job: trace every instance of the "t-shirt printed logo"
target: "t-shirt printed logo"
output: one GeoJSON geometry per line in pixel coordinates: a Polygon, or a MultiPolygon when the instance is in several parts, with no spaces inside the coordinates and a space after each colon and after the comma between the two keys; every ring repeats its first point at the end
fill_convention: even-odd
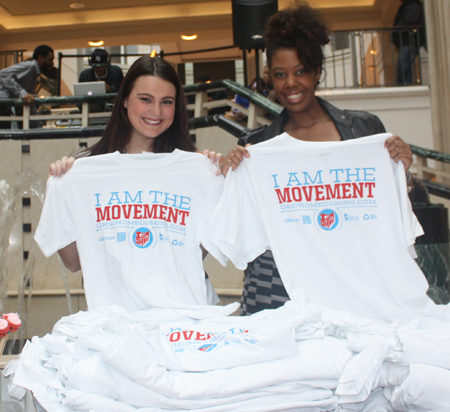
{"type": "Polygon", "coordinates": [[[346,223],[359,224],[363,221],[363,215],[369,211],[373,217],[371,221],[376,218],[374,211],[377,207],[376,190],[376,167],[357,168],[335,168],[315,170],[311,169],[302,171],[282,172],[270,175],[271,182],[274,190],[273,200],[278,204],[284,223],[289,223],[298,221],[296,212],[301,212],[303,226],[313,223],[320,230],[330,231],[335,229],[339,229],[346,223]],[[290,214],[288,219],[286,214],[290,214]]]}
{"type": "Polygon", "coordinates": [[[342,217],[338,211],[333,209],[321,209],[317,214],[315,220],[317,225],[321,229],[328,231],[330,231],[340,227],[341,217],[342,217]]]}
{"type": "Polygon", "coordinates": [[[320,212],[319,213],[318,221],[319,225],[322,229],[328,230],[332,230],[336,228],[338,224],[339,220],[338,216],[337,216],[336,212],[330,209],[325,209],[320,212]]]}
{"type": "Polygon", "coordinates": [[[209,345],[204,345],[198,348],[199,351],[203,352],[207,352],[212,351],[216,346],[217,348],[217,344],[207,344],[209,345]]]}
{"type": "Polygon", "coordinates": [[[146,248],[148,247],[152,244],[153,240],[153,236],[149,229],[142,227],[140,228],[135,230],[135,231],[133,235],[133,244],[139,248],[146,248]]]}
{"type": "Polygon", "coordinates": [[[96,228],[99,236],[99,241],[114,240],[118,243],[127,243],[132,247],[142,248],[156,247],[160,241],[179,247],[183,246],[187,243],[182,237],[186,236],[191,208],[191,201],[190,197],[167,192],[151,190],[128,191],[107,191],[103,193],[94,193],[95,221],[96,228]],[[172,239],[175,235],[177,239],[172,239]]]}
{"type": "Polygon", "coordinates": [[[197,351],[202,352],[215,352],[230,346],[237,345],[250,344],[254,345],[258,343],[258,339],[254,331],[246,328],[238,328],[234,327],[227,330],[202,331],[173,327],[168,331],[160,333],[167,337],[174,351],[180,353],[187,351],[193,352],[197,351]]]}

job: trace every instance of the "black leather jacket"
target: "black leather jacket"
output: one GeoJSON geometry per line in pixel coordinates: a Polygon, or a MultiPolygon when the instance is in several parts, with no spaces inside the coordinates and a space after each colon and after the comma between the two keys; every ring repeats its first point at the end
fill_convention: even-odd
{"type": "MultiPolygon", "coordinates": [[[[318,97],[317,98],[320,105],[333,120],[342,140],[357,138],[385,132],[384,126],[378,117],[370,113],[364,111],[344,110],[339,109],[330,103],[318,97]]],[[[238,144],[243,146],[248,143],[255,144],[272,138],[283,133],[284,127],[288,120],[288,114],[285,108],[269,126],[264,126],[251,132],[247,135],[239,139],[238,144]]]]}

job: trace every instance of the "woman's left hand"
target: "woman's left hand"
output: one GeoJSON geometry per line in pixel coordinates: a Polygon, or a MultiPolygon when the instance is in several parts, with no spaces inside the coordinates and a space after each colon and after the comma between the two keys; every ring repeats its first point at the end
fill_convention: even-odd
{"type": "Polygon", "coordinates": [[[413,162],[412,152],[410,146],[402,140],[399,136],[394,135],[385,140],[385,146],[388,150],[391,158],[396,162],[401,161],[403,164],[406,172],[408,171],[413,162]]]}

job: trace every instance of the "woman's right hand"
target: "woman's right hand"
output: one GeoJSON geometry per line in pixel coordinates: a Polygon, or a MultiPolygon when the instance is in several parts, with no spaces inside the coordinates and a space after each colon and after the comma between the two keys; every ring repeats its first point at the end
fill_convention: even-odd
{"type": "Polygon", "coordinates": [[[68,172],[74,163],[76,159],[73,157],[67,158],[65,155],[62,159],[50,164],[48,172],[48,178],[52,176],[55,176],[60,177],[67,172],[68,172]]]}
{"type": "Polygon", "coordinates": [[[227,155],[223,160],[220,166],[221,172],[225,177],[231,167],[233,171],[237,168],[244,158],[249,158],[250,154],[246,148],[252,144],[247,144],[245,147],[238,145],[233,148],[227,155]]]}

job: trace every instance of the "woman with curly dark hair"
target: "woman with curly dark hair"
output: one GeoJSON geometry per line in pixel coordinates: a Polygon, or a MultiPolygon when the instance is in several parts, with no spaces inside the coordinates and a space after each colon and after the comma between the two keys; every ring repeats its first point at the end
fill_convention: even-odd
{"type": "MultiPolygon", "coordinates": [[[[314,94],[321,78],[324,58],[323,47],[329,43],[329,30],[320,12],[312,8],[305,2],[297,2],[294,6],[280,11],[271,17],[266,26],[264,34],[267,48],[267,59],[274,90],[278,100],[284,109],[271,125],[257,130],[240,140],[238,145],[227,155],[222,164],[222,173],[226,174],[229,168],[234,170],[244,158],[250,156],[244,146],[248,144],[255,144],[272,138],[285,132],[297,139],[307,141],[341,141],[385,132],[385,128],[377,116],[360,111],[341,110],[314,94]]],[[[249,264],[245,272],[244,292],[242,298],[241,314],[247,315],[266,309],[282,306],[289,298],[270,251],[267,251],[249,264]]],[[[385,145],[388,149],[391,157],[396,161],[402,161],[407,171],[412,163],[412,153],[410,147],[396,135],[386,139],[385,145]]]]}

